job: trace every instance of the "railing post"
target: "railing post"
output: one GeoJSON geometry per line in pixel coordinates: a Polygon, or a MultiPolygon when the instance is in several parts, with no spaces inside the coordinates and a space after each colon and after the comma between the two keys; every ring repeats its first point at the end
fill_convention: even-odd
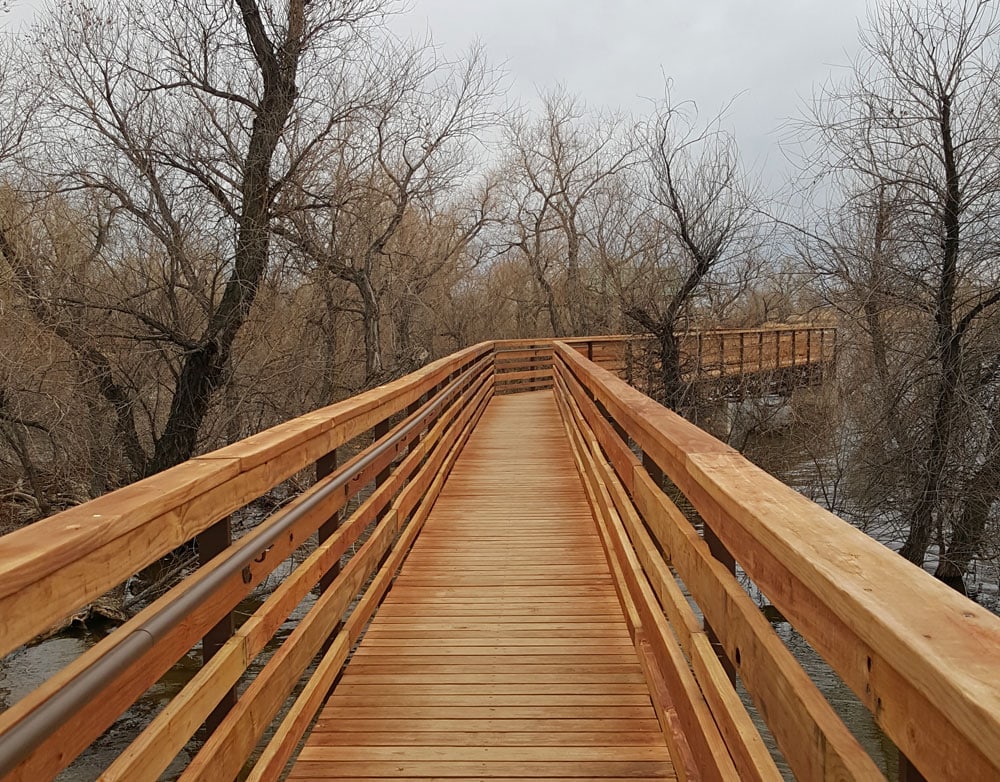
{"type": "MultiPolygon", "coordinates": [[[[227,516],[209,527],[197,536],[197,546],[199,558],[199,563],[202,567],[232,544],[232,534],[231,517],[227,516]]],[[[204,667],[233,635],[234,629],[233,616],[230,612],[211,628],[202,639],[202,666],[204,667]]],[[[225,693],[203,724],[207,734],[211,735],[236,703],[237,696],[235,687],[225,693]]]]}
{"type": "Polygon", "coordinates": [[[764,368],[763,366],[764,348],[764,333],[762,329],[758,331],[758,364],[756,370],[758,372],[762,372],[764,368]]]}
{"type": "MultiPolygon", "coordinates": [[[[337,449],[333,450],[315,462],[315,479],[318,481],[331,474],[337,469],[338,463],[337,449]]],[[[341,519],[339,511],[333,513],[327,520],[320,525],[317,534],[318,544],[322,544],[334,534],[339,527],[341,519]]],[[[328,571],[321,576],[319,583],[321,592],[326,591],[340,572],[340,564],[339,559],[328,571]]]]}
{"type": "MultiPolygon", "coordinates": [[[[709,550],[713,557],[722,563],[729,573],[735,576],[735,559],[719,538],[715,532],[707,522],[703,520],[703,539],[707,543],[709,550]]],[[[707,619],[703,619],[703,625],[708,639],[715,651],[730,681],[735,684],[736,676],[736,671],[716,633],[707,619]]]]}
{"type": "Polygon", "coordinates": [[[797,351],[797,339],[796,341],[797,330],[792,328],[791,333],[791,366],[793,369],[796,365],[797,351]]]}
{"type": "MultiPolygon", "coordinates": [[[[385,419],[374,426],[373,431],[373,440],[377,441],[386,435],[390,429],[389,419],[385,419]]],[[[391,464],[386,466],[383,470],[378,473],[375,479],[375,489],[379,488],[388,478],[392,470],[391,464]]],[[[449,375],[449,380],[452,378],[449,375]]]]}
{"type": "Polygon", "coordinates": [[[745,349],[745,338],[746,334],[745,330],[740,332],[739,349],[739,374],[741,377],[744,373],[745,349]]]}
{"type": "MultiPolygon", "coordinates": [[[[407,407],[406,414],[408,418],[414,415],[419,409],[423,403],[425,398],[423,394],[421,396],[407,407]]],[[[411,454],[417,447],[421,438],[421,434],[417,433],[413,438],[407,448],[407,455],[411,454]]]]}
{"type": "Polygon", "coordinates": [[[898,766],[898,778],[899,782],[927,782],[926,778],[921,774],[907,757],[900,752],[898,766]]]}

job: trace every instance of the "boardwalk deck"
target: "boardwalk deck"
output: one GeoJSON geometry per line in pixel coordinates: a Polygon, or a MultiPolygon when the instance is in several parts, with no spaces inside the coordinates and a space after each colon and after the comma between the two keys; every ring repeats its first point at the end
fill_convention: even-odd
{"type": "Polygon", "coordinates": [[[443,778],[452,779],[674,779],[674,773],[551,391],[495,397],[461,456],[399,576],[319,718],[289,777],[294,780],[443,778]]]}

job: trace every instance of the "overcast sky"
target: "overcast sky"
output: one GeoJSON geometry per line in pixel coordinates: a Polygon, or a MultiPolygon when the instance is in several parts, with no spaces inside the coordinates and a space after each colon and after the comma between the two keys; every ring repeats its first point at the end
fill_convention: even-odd
{"type": "MultiPolygon", "coordinates": [[[[398,33],[420,35],[428,30],[446,55],[457,55],[477,39],[484,43],[491,60],[506,67],[514,97],[530,104],[541,90],[560,84],[592,106],[642,113],[649,107],[647,99],[663,96],[664,76],[672,80],[674,100],[695,100],[702,115],[713,115],[735,96],[728,123],[738,137],[746,162],[765,173],[765,179],[776,185],[788,168],[778,148],[779,128],[787,118],[797,115],[817,84],[826,80],[834,69],[847,63],[857,46],[858,24],[866,15],[866,0],[409,0],[410,10],[392,23],[398,33]]],[[[13,9],[0,23],[15,26],[29,18],[40,0],[13,0],[13,9]]]]}
{"type": "Polygon", "coordinates": [[[779,129],[785,120],[800,113],[815,88],[848,63],[857,49],[858,27],[866,15],[866,0],[469,0],[412,0],[410,13],[396,24],[398,30],[431,31],[436,42],[452,55],[480,38],[493,60],[506,65],[514,95],[530,103],[540,90],[561,84],[592,106],[642,113],[649,109],[648,99],[663,96],[665,77],[671,80],[674,100],[694,100],[703,116],[713,115],[735,97],[728,118],[748,164],[766,172],[766,179],[776,185],[788,168],[778,148],[779,129]]]}

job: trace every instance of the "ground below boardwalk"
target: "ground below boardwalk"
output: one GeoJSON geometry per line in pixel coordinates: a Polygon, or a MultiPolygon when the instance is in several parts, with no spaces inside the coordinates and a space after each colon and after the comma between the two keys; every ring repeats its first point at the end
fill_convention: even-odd
{"type": "Polygon", "coordinates": [[[289,777],[294,780],[350,779],[673,779],[674,774],[551,391],[495,397],[463,452],[397,580],[318,720],[289,777]]]}

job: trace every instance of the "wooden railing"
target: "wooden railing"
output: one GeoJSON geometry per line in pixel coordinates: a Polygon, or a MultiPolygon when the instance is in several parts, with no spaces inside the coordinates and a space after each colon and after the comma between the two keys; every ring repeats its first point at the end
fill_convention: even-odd
{"type": "Polygon", "coordinates": [[[728,675],[730,671],[744,685],[798,780],[882,779],[881,773],[820,693],[735,576],[732,559],[849,686],[904,755],[928,779],[999,779],[1000,771],[1000,619],[792,490],[722,443],[581,356],[578,347],[557,343],[553,352],[556,393],[649,681],[661,682],[655,704],[668,731],[674,761],[694,778],[744,780],[781,778],[728,675]],[[704,522],[704,538],[662,488],[663,475],[683,493],[704,522]],[[681,581],[705,620],[701,621],[682,590],[681,581]]]}
{"type": "Polygon", "coordinates": [[[759,470],[735,452],[584,358],[578,346],[544,340],[479,344],[431,364],[410,376],[292,421],[0,538],[0,655],[5,655],[171,552],[198,539],[206,549],[232,514],[292,476],[314,469],[317,480],[309,489],[229,545],[218,545],[210,559],[177,586],[0,715],[0,778],[32,781],[53,778],[204,637],[210,660],[107,769],[102,780],[155,780],[186,746],[194,753],[180,779],[278,778],[415,538],[466,438],[493,394],[554,388],[678,768],[705,779],[777,779],[777,770],[728,677],[732,671],[750,694],[793,771],[800,779],[866,779],[881,776],[732,573],[727,553],[857,694],[889,736],[928,778],[992,779],[1000,777],[1000,620],[759,470]],[[283,563],[289,572],[236,628],[230,624],[232,611],[283,563]],[[705,520],[705,539],[662,489],[662,471],[705,520]],[[298,620],[286,639],[278,632],[295,610],[298,620]],[[214,728],[207,739],[187,745],[204,724],[214,728]]]}
{"type": "Polygon", "coordinates": [[[292,476],[314,466],[319,480],[307,491],[227,547],[183,581],[0,716],[0,778],[33,781],[54,778],[201,639],[229,626],[231,611],[285,561],[290,572],[218,648],[202,668],[102,775],[104,780],[156,780],[215,711],[217,725],[183,772],[182,780],[234,779],[266,733],[274,732],[248,774],[251,780],[277,779],[326,694],[412,542],[464,442],[493,393],[493,344],[483,343],[436,362],[400,380],[292,421],[0,538],[0,656],[5,655],[170,552],[216,529],[223,519],[292,476]],[[321,592],[280,646],[274,638],[291,613],[317,589],[321,592]],[[230,693],[266,646],[271,656],[237,700],[230,693]],[[359,452],[338,468],[335,453],[346,444],[359,452]],[[290,694],[316,659],[315,668],[289,706],[290,694]],[[358,505],[342,522],[336,516],[353,497],[358,505]]]}
{"type": "MultiPolygon", "coordinates": [[[[792,369],[821,368],[836,361],[836,328],[808,325],[790,325],[743,329],[722,329],[698,331],[679,336],[682,372],[689,382],[712,381],[722,378],[735,378],[792,369]]],[[[600,366],[631,382],[652,369],[658,361],[658,344],[654,337],[647,335],[615,335],[600,337],[567,338],[563,341],[600,366]]]]}

